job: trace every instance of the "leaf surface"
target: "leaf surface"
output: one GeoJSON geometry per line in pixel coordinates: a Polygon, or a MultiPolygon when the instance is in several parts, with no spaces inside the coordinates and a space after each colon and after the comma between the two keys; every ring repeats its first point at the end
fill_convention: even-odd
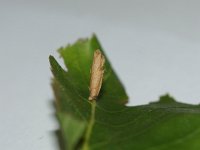
{"type": "Polygon", "coordinates": [[[89,91],[90,69],[92,62],[93,54],[96,49],[103,51],[95,35],[94,35],[89,39],[84,39],[78,40],[75,44],[59,49],[59,53],[63,59],[67,69],[66,72],[57,62],[52,55],[50,58],[51,69],[54,76],[52,84],[56,101],[56,108],[64,141],[65,149],[71,150],[75,149],[108,150],[112,149],[117,150],[171,150],[200,150],[200,106],[185,104],[177,102],[171,97],[168,95],[162,96],[158,102],[154,102],[147,105],[137,106],[132,107],[124,106],[128,98],[125,92],[124,87],[115,73],[106,56],[105,73],[102,88],[97,101],[92,103],[88,101],[89,91]]]}

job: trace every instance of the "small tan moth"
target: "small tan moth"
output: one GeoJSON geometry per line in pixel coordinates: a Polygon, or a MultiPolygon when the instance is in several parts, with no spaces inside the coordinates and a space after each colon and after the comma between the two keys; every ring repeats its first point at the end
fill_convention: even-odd
{"type": "Polygon", "coordinates": [[[90,93],[89,100],[95,100],[97,97],[100,91],[102,83],[104,71],[104,67],[105,59],[103,55],[100,50],[96,50],[94,53],[93,62],[91,69],[91,70],[90,87],[90,89],[89,87],[90,93]]]}

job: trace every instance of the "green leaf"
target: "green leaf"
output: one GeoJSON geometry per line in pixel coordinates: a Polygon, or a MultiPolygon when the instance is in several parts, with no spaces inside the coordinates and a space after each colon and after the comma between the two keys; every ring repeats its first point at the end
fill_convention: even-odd
{"type": "Polygon", "coordinates": [[[67,150],[75,149],[77,144],[78,144],[78,140],[80,140],[85,130],[86,124],[85,122],[75,119],[76,118],[69,115],[70,114],[58,113],[58,118],[61,126],[62,134],[64,135],[62,135],[64,139],[63,138],[64,143],[68,143],[65,146],[67,150]],[[66,135],[68,136],[65,136],[66,135]]]}
{"type": "Polygon", "coordinates": [[[158,102],[153,102],[147,105],[137,106],[132,107],[124,106],[128,98],[122,84],[119,80],[106,57],[105,72],[102,88],[99,96],[96,102],[88,102],[89,90],[90,69],[92,62],[93,54],[96,49],[103,51],[95,35],[94,35],[89,39],[84,39],[78,40],[75,44],[59,49],[59,52],[64,60],[66,66],[68,70],[66,72],[57,62],[52,55],[50,58],[51,69],[54,76],[52,84],[56,101],[56,109],[62,133],[64,144],[66,149],[101,150],[155,150],[200,150],[200,105],[192,105],[176,102],[173,98],[168,95],[162,96],[158,102]]]}

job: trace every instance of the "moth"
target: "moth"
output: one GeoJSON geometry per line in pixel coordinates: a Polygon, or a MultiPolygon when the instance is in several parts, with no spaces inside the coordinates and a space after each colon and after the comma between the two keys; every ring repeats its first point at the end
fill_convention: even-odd
{"type": "Polygon", "coordinates": [[[101,52],[100,50],[96,50],[94,53],[92,66],[91,69],[90,74],[91,72],[90,85],[89,89],[90,91],[89,100],[96,100],[97,96],[98,97],[102,84],[103,76],[104,72],[104,68],[105,58],[101,52]]]}

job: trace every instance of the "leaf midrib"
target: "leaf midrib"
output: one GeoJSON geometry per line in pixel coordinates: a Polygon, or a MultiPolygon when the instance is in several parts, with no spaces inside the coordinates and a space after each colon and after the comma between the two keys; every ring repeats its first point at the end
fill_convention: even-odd
{"type": "Polygon", "coordinates": [[[95,118],[96,106],[96,101],[94,100],[92,101],[91,102],[91,115],[90,119],[88,123],[88,126],[86,130],[84,138],[85,140],[83,146],[83,150],[89,150],[90,149],[89,146],[89,142],[93,128],[95,122],[95,118]]]}

